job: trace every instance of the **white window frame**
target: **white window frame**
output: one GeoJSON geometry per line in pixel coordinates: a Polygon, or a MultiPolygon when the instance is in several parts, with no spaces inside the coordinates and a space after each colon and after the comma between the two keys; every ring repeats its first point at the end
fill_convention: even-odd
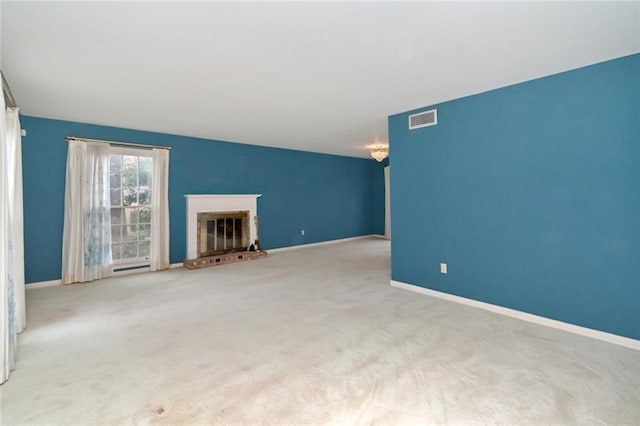
{"type": "MultiPolygon", "coordinates": [[[[118,271],[123,269],[143,267],[146,266],[150,266],[150,258],[149,256],[143,257],[124,259],[113,260],[114,270],[118,271]]],[[[110,146],[109,155],[124,155],[131,156],[152,158],[152,150],[148,149],[117,146],[110,146]]],[[[122,177],[121,179],[121,188],[122,186],[122,177]]],[[[123,207],[121,203],[121,206],[115,206],[118,207],[123,207]]],[[[123,244],[122,240],[119,244],[123,244]]],[[[122,165],[124,168],[124,161],[122,165]]],[[[149,205],[150,209],[151,205],[149,205]]]]}

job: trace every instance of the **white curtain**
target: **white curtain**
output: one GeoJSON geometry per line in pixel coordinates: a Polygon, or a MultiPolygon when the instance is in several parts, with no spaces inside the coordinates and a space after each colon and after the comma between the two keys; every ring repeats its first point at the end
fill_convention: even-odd
{"type": "Polygon", "coordinates": [[[9,272],[13,281],[15,318],[15,328],[17,333],[21,333],[26,326],[25,291],[24,256],[23,211],[22,171],[21,127],[19,120],[19,108],[8,108],[6,114],[6,136],[5,140],[10,164],[8,170],[9,179],[8,183],[9,193],[9,224],[11,231],[9,257],[10,267],[9,272]]]}
{"type": "Polygon", "coordinates": [[[0,100],[1,111],[0,118],[0,384],[9,378],[10,373],[15,367],[17,348],[17,334],[23,330],[26,324],[25,303],[23,240],[22,194],[21,132],[17,107],[5,110],[4,96],[0,100]]]}
{"type": "MultiPolygon", "coordinates": [[[[9,267],[9,205],[8,201],[9,195],[8,179],[9,161],[6,145],[3,140],[6,131],[5,126],[6,118],[4,114],[0,114],[0,168],[0,310],[0,384],[7,380],[15,361],[15,352],[16,336],[14,330],[13,292],[10,288],[10,284],[8,271],[9,267]]],[[[5,110],[4,97],[0,97],[0,107],[5,110]]]]}
{"type": "Polygon", "coordinates": [[[151,199],[151,227],[150,270],[155,271],[169,268],[169,218],[168,195],[168,182],[169,150],[165,149],[158,149],[154,148],[152,156],[153,164],[152,186],[151,199]]]}
{"type": "Polygon", "coordinates": [[[70,141],[68,147],[65,196],[62,272],[62,284],[68,284],[78,282],[85,282],[109,276],[113,273],[111,246],[110,197],[109,188],[109,145],[104,143],[70,141]]]}

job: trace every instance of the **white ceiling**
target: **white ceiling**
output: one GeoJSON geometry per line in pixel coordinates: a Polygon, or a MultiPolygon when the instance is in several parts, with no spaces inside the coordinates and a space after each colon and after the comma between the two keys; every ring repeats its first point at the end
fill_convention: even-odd
{"type": "Polygon", "coordinates": [[[2,67],[23,114],[231,141],[361,157],[367,157],[366,145],[387,140],[387,116],[396,113],[634,53],[640,52],[640,2],[503,3],[361,3],[208,3],[34,3],[2,2],[2,67]]]}

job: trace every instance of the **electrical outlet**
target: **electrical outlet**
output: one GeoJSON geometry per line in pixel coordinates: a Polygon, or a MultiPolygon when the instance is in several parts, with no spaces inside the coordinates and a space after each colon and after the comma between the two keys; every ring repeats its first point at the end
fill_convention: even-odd
{"type": "Polygon", "coordinates": [[[305,231],[303,228],[301,231],[301,236],[304,236],[305,235],[305,231]]]}
{"type": "Polygon", "coordinates": [[[440,272],[443,274],[447,274],[447,264],[445,263],[441,263],[440,266],[440,272]]]}

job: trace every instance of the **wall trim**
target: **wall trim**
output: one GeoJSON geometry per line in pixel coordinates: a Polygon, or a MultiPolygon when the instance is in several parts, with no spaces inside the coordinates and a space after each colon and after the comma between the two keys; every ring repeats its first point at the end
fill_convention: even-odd
{"type": "Polygon", "coordinates": [[[61,281],[60,279],[56,279],[56,280],[45,281],[30,283],[25,284],[25,289],[28,290],[42,288],[54,286],[61,285],[61,281]]]}
{"type": "Polygon", "coordinates": [[[377,234],[369,234],[367,235],[359,236],[333,240],[324,241],[312,243],[290,246],[265,250],[269,253],[276,253],[299,249],[308,248],[326,245],[339,243],[375,237],[384,239],[384,237],[377,234]]]}
{"type": "Polygon", "coordinates": [[[640,340],[630,338],[564,322],[496,305],[438,291],[402,282],[391,280],[390,285],[394,287],[441,299],[477,308],[533,323],[554,328],[603,341],[636,350],[640,351],[640,340]]]}

